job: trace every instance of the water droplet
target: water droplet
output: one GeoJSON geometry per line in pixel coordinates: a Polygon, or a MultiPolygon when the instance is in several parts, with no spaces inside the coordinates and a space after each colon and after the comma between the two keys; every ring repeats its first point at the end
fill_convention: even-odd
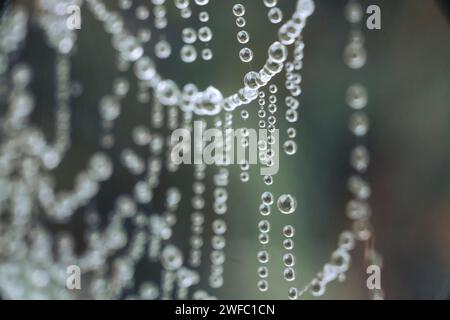
{"type": "Polygon", "coordinates": [[[269,243],[269,235],[266,233],[260,233],[258,237],[258,241],[263,245],[265,245],[269,243]]]}
{"type": "Polygon", "coordinates": [[[212,40],[213,34],[210,28],[206,26],[202,27],[198,30],[198,36],[199,40],[203,42],[208,42],[212,40]]]}
{"type": "Polygon", "coordinates": [[[268,282],[265,280],[259,280],[257,284],[258,289],[262,292],[266,292],[268,289],[268,282]]]}
{"type": "Polygon", "coordinates": [[[284,152],[288,155],[294,155],[297,151],[297,145],[295,141],[291,140],[287,140],[283,145],[283,148],[284,152]]]}
{"type": "Polygon", "coordinates": [[[257,253],[257,258],[259,262],[264,264],[267,263],[268,263],[269,259],[269,255],[267,251],[263,250],[257,253]]]}
{"type": "Polygon", "coordinates": [[[369,120],[366,114],[365,114],[361,112],[357,112],[353,114],[352,114],[350,119],[350,123],[349,125],[351,132],[355,135],[359,137],[365,136],[367,133],[369,129],[369,120]]]}
{"type": "Polygon", "coordinates": [[[287,239],[283,240],[283,247],[287,250],[292,250],[294,247],[294,242],[290,239],[287,239]]]}
{"type": "Polygon", "coordinates": [[[283,12],[278,7],[274,7],[269,10],[268,15],[269,21],[274,24],[277,24],[281,22],[283,18],[283,12]]]}
{"type": "Polygon", "coordinates": [[[371,212],[369,204],[367,202],[358,200],[350,200],[347,205],[346,208],[346,213],[349,219],[356,220],[366,219],[370,216],[371,212]]]}
{"type": "Polygon", "coordinates": [[[293,268],[285,268],[283,274],[285,280],[290,282],[295,280],[295,272],[293,268]]]}
{"type": "Polygon", "coordinates": [[[239,43],[244,44],[248,43],[250,38],[248,32],[244,30],[242,30],[237,33],[237,39],[239,43]]]}
{"type": "Polygon", "coordinates": [[[208,61],[212,60],[213,56],[213,53],[211,49],[210,48],[206,48],[202,50],[201,55],[203,60],[208,61]]]}
{"type": "Polygon", "coordinates": [[[260,278],[267,278],[268,276],[268,268],[265,266],[260,266],[259,268],[258,266],[257,273],[260,278]]]}
{"type": "Polygon", "coordinates": [[[246,21],[245,18],[241,17],[238,17],[236,20],[236,25],[241,28],[245,26],[246,25],[246,21]]]}
{"type": "Polygon", "coordinates": [[[233,7],[233,13],[236,17],[240,17],[244,15],[245,13],[245,7],[241,4],[235,4],[233,7]]]}
{"type": "Polygon", "coordinates": [[[272,193],[267,191],[263,193],[261,197],[262,202],[267,205],[272,205],[274,201],[274,198],[272,193]]]}
{"type": "Polygon", "coordinates": [[[284,225],[283,231],[283,235],[287,238],[292,238],[294,236],[295,232],[295,228],[291,225],[286,225],[285,227],[284,225]]]}
{"type": "Polygon", "coordinates": [[[344,59],[349,68],[354,69],[358,69],[362,68],[365,64],[367,59],[367,54],[365,48],[359,44],[351,43],[346,48],[344,54],[344,59]]]}
{"type": "Polygon", "coordinates": [[[182,31],[182,40],[187,44],[192,44],[196,42],[197,38],[197,34],[194,28],[184,28],[182,31]]]}
{"type": "Polygon", "coordinates": [[[224,220],[218,219],[216,220],[214,220],[212,226],[213,231],[215,234],[222,235],[226,232],[227,228],[226,222],[224,220]]]}
{"type": "Polygon", "coordinates": [[[352,150],[350,158],[350,162],[353,168],[359,172],[365,172],[367,169],[369,165],[370,158],[369,153],[366,147],[362,146],[357,146],[352,150]]]}
{"type": "Polygon", "coordinates": [[[263,220],[258,223],[258,228],[260,232],[264,233],[268,233],[270,230],[270,225],[269,221],[265,220],[263,220]]]}
{"type": "Polygon", "coordinates": [[[273,62],[278,63],[282,63],[286,60],[287,56],[287,49],[284,45],[277,41],[278,42],[274,42],[269,48],[269,52],[268,50],[269,57],[273,62]]]}
{"type": "Polygon", "coordinates": [[[172,50],[170,45],[167,41],[163,40],[162,40],[155,44],[155,56],[161,59],[167,59],[171,54],[172,50]]]}
{"type": "Polygon", "coordinates": [[[292,128],[288,128],[287,130],[287,134],[290,139],[294,139],[296,136],[296,129],[291,127],[292,128]]]}
{"type": "Polygon", "coordinates": [[[298,114],[296,110],[292,109],[288,109],[286,112],[286,120],[291,123],[293,123],[297,121],[298,119],[298,114]]]}
{"type": "Polygon", "coordinates": [[[241,61],[247,63],[251,61],[252,61],[253,57],[253,51],[249,48],[244,48],[240,50],[239,54],[241,61]]]}
{"type": "Polygon", "coordinates": [[[353,233],[349,231],[345,231],[340,234],[338,242],[339,247],[343,249],[348,251],[353,249],[355,245],[355,238],[353,233]]]}
{"type": "Polygon", "coordinates": [[[294,287],[290,287],[292,288],[289,288],[288,293],[288,297],[290,300],[294,300],[298,299],[298,289],[294,287]]]}
{"type": "Polygon", "coordinates": [[[368,100],[368,96],[367,89],[363,86],[359,84],[355,84],[351,86],[347,89],[346,96],[346,101],[348,105],[352,108],[357,110],[362,109],[367,106],[368,100]]]}
{"type": "Polygon", "coordinates": [[[261,215],[265,216],[270,215],[271,212],[270,207],[269,205],[263,203],[263,204],[260,205],[259,210],[261,215]]]}
{"type": "Polygon", "coordinates": [[[163,265],[164,268],[168,270],[175,270],[179,269],[182,265],[183,263],[183,259],[181,251],[176,247],[172,245],[167,245],[163,250],[161,254],[161,261],[163,265]]]}
{"type": "Polygon", "coordinates": [[[194,46],[190,45],[184,45],[181,50],[180,53],[181,58],[183,62],[187,63],[191,63],[195,61],[197,58],[197,52],[194,46]]]}
{"type": "Polygon", "coordinates": [[[278,198],[277,205],[281,213],[286,214],[290,214],[294,212],[296,210],[297,206],[297,202],[294,197],[289,194],[283,194],[278,198]]]}

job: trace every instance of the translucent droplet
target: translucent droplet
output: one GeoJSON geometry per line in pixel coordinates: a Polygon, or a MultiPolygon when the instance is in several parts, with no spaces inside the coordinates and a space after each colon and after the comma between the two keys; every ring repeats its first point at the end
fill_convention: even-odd
{"type": "Polygon", "coordinates": [[[246,25],[246,21],[245,18],[241,17],[238,17],[236,20],[236,25],[241,28],[245,26],[246,25]]]}
{"type": "Polygon", "coordinates": [[[295,272],[293,268],[285,268],[283,274],[285,280],[290,282],[295,280],[295,272]]]}
{"type": "Polygon", "coordinates": [[[203,42],[208,42],[212,40],[213,34],[210,28],[206,26],[202,27],[198,30],[198,36],[199,40],[203,42]]]}
{"type": "Polygon", "coordinates": [[[263,178],[265,184],[269,186],[273,184],[273,177],[269,175],[264,176],[264,180],[263,178]]]}
{"type": "Polygon", "coordinates": [[[281,22],[283,18],[283,14],[281,10],[277,7],[274,7],[269,10],[268,15],[269,21],[274,24],[277,24],[281,22]]]}
{"type": "Polygon", "coordinates": [[[257,253],[257,258],[259,262],[264,264],[267,263],[268,263],[269,259],[269,255],[267,251],[263,250],[257,253]]]}
{"type": "Polygon", "coordinates": [[[204,6],[208,4],[209,2],[209,0],[195,0],[195,3],[199,6],[204,6]]]}
{"type": "Polygon", "coordinates": [[[242,30],[237,33],[237,39],[239,43],[244,44],[248,43],[250,38],[248,32],[244,30],[242,30]]]}
{"type": "Polygon", "coordinates": [[[355,238],[353,233],[349,231],[345,231],[340,234],[338,242],[339,247],[343,249],[348,251],[353,249],[355,245],[355,238]]]}
{"type": "Polygon", "coordinates": [[[176,247],[172,245],[167,245],[163,250],[161,254],[161,261],[165,269],[170,270],[175,270],[179,269],[182,265],[183,263],[183,259],[181,251],[176,247]]]}
{"type": "Polygon", "coordinates": [[[346,101],[348,105],[352,108],[357,110],[362,109],[367,106],[368,99],[368,95],[367,91],[365,87],[359,84],[354,84],[348,88],[346,95],[346,101]]]}
{"type": "Polygon", "coordinates": [[[260,290],[262,292],[266,292],[268,289],[268,282],[265,280],[259,280],[257,284],[258,290],[260,290]]]}
{"type": "Polygon", "coordinates": [[[359,241],[366,241],[370,239],[372,235],[372,227],[369,221],[367,220],[358,220],[353,223],[353,231],[359,241]]]}
{"type": "Polygon", "coordinates": [[[121,107],[119,101],[115,98],[111,96],[105,96],[100,102],[99,106],[101,115],[104,119],[108,121],[112,121],[116,119],[120,114],[121,107]]]}
{"type": "Polygon", "coordinates": [[[149,131],[146,127],[142,126],[138,126],[134,128],[132,134],[133,138],[133,142],[137,145],[142,146],[148,145],[150,143],[151,139],[151,135],[149,131]]]}
{"type": "Polygon", "coordinates": [[[119,0],[118,4],[120,9],[125,10],[130,9],[132,5],[132,1],[130,0],[119,0]]]}
{"type": "Polygon", "coordinates": [[[95,180],[102,181],[108,180],[113,171],[113,168],[111,160],[104,154],[102,153],[95,153],[90,160],[89,165],[89,173],[95,180]]]}
{"type": "Polygon", "coordinates": [[[315,5],[314,1],[310,0],[299,0],[297,3],[297,10],[299,13],[301,17],[305,18],[309,16],[313,13],[315,9],[315,5]]]}
{"type": "Polygon", "coordinates": [[[211,49],[209,48],[204,48],[201,53],[202,59],[206,61],[208,61],[212,60],[213,56],[213,53],[211,49]]]}
{"type": "Polygon", "coordinates": [[[350,192],[351,192],[359,199],[365,200],[369,198],[371,193],[371,189],[368,183],[360,177],[358,176],[353,176],[349,178],[348,183],[348,187],[350,192]]]}
{"type": "Polygon", "coordinates": [[[167,59],[171,54],[172,50],[170,45],[167,41],[163,40],[162,40],[155,44],[155,56],[161,59],[167,59]]]}
{"type": "Polygon", "coordinates": [[[283,148],[284,152],[288,155],[294,155],[297,151],[297,145],[295,141],[291,140],[287,140],[283,145],[283,148]]]}
{"type": "Polygon", "coordinates": [[[222,250],[225,248],[226,242],[225,238],[222,236],[217,236],[217,235],[213,237],[211,241],[213,249],[218,250],[222,250]]]}
{"type": "Polygon", "coordinates": [[[363,16],[363,10],[362,6],[359,2],[353,1],[349,1],[346,6],[345,9],[345,16],[348,22],[352,23],[356,23],[360,22],[363,16]]]}
{"type": "Polygon", "coordinates": [[[295,232],[295,230],[293,226],[291,225],[286,225],[285,227],[284,225],[283,231],[283,235],[287,238],[292,238],[294,236],[295,232]]]}
{"type": "Polygon", "coordinates": [[[247,63],[251,61],[252,61],[253,57],[253,51],[249,48],[244,48],[240,50],[239,54],[241,61],[247,63]]]}
{"type": "Polygon", "coordinates": [[[369,165],[370,158],[369,153],[366,147],[362,146],[357,146],[352,150],[350,158],[350,162],[353,168],[359,172],[365,172],[367,169],[369,165]]]}
{"type": "Polygon", "coordinates": [[[258,266],[257,273],[260,278],[267,278],[269,273],[268,270],[269,269],[265,266],[260,266],[259,268],[258,266]]]}
{"type": "Polygon", "coordinates": [[[370,217],[371,212],[369,204],[367,202],[358,200],[350,200],[347,205],[346,210],[347,216],[349,219],[356,220],[366,219],[370,217]]]}
{"type": "Polygon", "coordinates": [[[263,204],[260,205],[259,210],[260,214],[264,216],[266,216],[270,215],[271,212],[270,207],[269,205],[263,203],[263,204]]]}
{"type": "Polygon", "coordinates": [[[324,284],[318,280],[316,279],[315,278],[312,282],[309,290],[311,294],[312,295],[316,297],[322,296],[325,292],[326,288],[324,284]]]}
{"type": "Polygon", "coordinates": [[[369,120],[366,114],[365,114],[361,112],[357,112],[353,114],[352,114],[350,119],[350,123],[349,125],[351,132],[355,135],[360,137],[366,135],[369,129],[369,120]]]}
{"type": "Polygon", "coordinates": [[[297,121],[298,119],[298,114],[296,110],[292,109],[288,109],[286,112],[286,120],[291,123],[293,123],[297,121]]]}
{"type": "MultiPolygon", "coordinates": [[[[247,73],[244,78],[244,83],[247,88],[252,89],[257,89],[259,86],[259,79],[260,81],[259,75],[257,72],[251,71],[247,73]]],[[[247,61],[242,60],[245,62],[247,61]]],[[[243,51],[245,49],[244,47],[243,51]]]]}
{"type": "Polygon", "coordinates": [[[139,80],[148,80],[152,79],[155,75],[156,74],[156,70],[153,61],[149,57],[145,56],[143,57],[142,57],[135,63],[134,68],[135,73],[139,80]]]}
{"type": "Polygon", "coordinates": [[[226,222],[224,220],[218,219],[216,220],[214,220],[212,226],[213,231],[215,234],[222,235],[226,232],[227,228],[226,222]]]}
{"type": "Polygon", "coordinates": [[[182,31],[182,40],[187,44],[192,44],[196,42],[197,38],[197,34],[194,28],[184,28],[182,31]]]}
{"type": "Polygon", "coordinates": [[[264,204],[269,205],[269,206],[273,204],[274,200],[273,194],[270,192],[267,191],[262,194],[261,199],[264,204]]]}
{"type": "Polygon", "coordinates": [[[283,247],[287,250],[292,250],[294,247],[294,242],[290,239],[287,239],[283,240],[283,247]]]}
{"type": "Polygon", "coordinates": [[[203,11],[199,13],[199,20],[200,22],[204,22],[204,23],[209,21],[209,16],[208,12],[204,11],[203,11]]]}
{"type": "Polygon", "coordinates": [[[270,230],[270,225],[269,221],[265,220],[263,220],[258,223],[258,228],[260,232],[264,233],[268,233],[270,230]]]}
{"type": "Polygon", "coordinates": [[[272,44],[269,48],[268,55],[269,53],[269,58],[274,62],[278,63],[282,63],[286,60],[287,56],[287,49],[284,45],[277,41],[272,44]]]}
{"type": "Polygon", "coordinates": [[[297,300],[298,298],[298,289],[294,287],[290,287],[292,288],[289,288],[288,293],[288,298],[291,300],[297,300]]]}
{"type": "Polygon", "coordinates": [[[141,5],[136,8],[136,13],[135,13],[138,20],[146,20],[149,16],[150,13],[148,8],[146,6],[142,5],[141,5]]]}
{"type": "Polygon", "coordinates": [[[233,13],[236,17],[240,17],[244,15],[245,13],[245,7],[241,4],[235,4],[233,7],[233,13]]]}
{"type": "Polygon", "coordinates": [[[290,214],[294,212],[296,210],[297,206],[297,202],[294,197],[289,194],[283,194],[278,198],[277,205],[281,213],[286,214],[290,214]]]}
{"type": "Polygon", "coordinates": [[[296,137],[296,129],[291,127],[292,128],[288,128],[287,131],[288,138],[293,139],[296,137]]]}
{"type": "Polygon", "coordinates": [[[180,10],[185,9],[189,7],[189,0],[174,0],[174,3],[177,9],[178,8],[180,10]]]}
{"type": "Polygon", "coordinates": [[[278,0],[263,0],[264,5],[268,8],[272,8],[273,7],[277,4],[278,0]]]}
{"type": "Polygon", "coordinates": [[[141,299],[148,300],[154,300],[158,298],[159,294],[159,288],[153,283],[149,282],[146,282],[142,283],[139,289],[139,295],[141,299]]]}
{"type": "Polygon", "coordinates": [[[293,267],[295,264],[295,259],[293,254],[289,253],[285,254],[284,254],[283,258],[283,262],[286,267],[293,267]]]}
{"type": "Polygon", "coordinates": [[[212,264],[215,265],[220,265],[224,264],[226,259],[223,251],[219,251],[215,250],[211,252],[210,259],[212,264]]]}
{"type": "Polygon", "coordinates": [[[260,233],[258,237],[258,241],[263,245],[265,245],[269,243],[269,235],[266,233],[260,233]]]}
{"type": "Polygon", "coordinates": [[[243,182],[248,182],[249,180],[249,176],[248,172],[241,172],[240,176],[240,180],[243,182]]]}
{"type": "Polygon", "coordinates": [[[192,10],[189,8],[185,8],[180,11],[180,14],[183,19],[189,19],[192,15],[192,10]]]}
{"type": "Polygon", "coordinates": [[[341,273],[347,271],[350,265],[351,258],[349,253],[345,250],[341,249],[337,249],[332,253],[330,261],[330,264],[338,268],[339,268],[339,273],[341,273]]]}
{"type": "Polygon", "coordinates": [[[115,94],[118,96],[123,97],[128,93],[130,85],[127,79],[123,78],[118,78],[114,81],[113,86],[114,95],[115,94]]]}
{"type": "Polygon", "coordinates": [[[274,104],[269,104],[268,109],[271,114],[274,114],[277,110],[277,106],[274,104]]]}
{"type": "Polygon", "coordinates": [[[197,52],[194,46],[190,45],[184,45],[181,50],[180,53],[181,58],[183,62],[187,63],[191,63],[195,61],[197,57],[197,52]]]}
{"type": "Polygon", "coordinates": [[[358,69],[362,68],[365,64],[367,59],[367,54],[365,48],[359,44],[350,43],[346,48],[344,54],[344,60],[349,68],[354,69],[358,69]]]}

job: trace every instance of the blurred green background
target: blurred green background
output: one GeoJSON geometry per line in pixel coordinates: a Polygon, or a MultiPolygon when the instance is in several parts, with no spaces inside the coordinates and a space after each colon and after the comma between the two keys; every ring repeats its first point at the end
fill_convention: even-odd
{"type": "MultiPolygon", "coordinates": [[[[304,33],[305,49],[300,116],[297,139],[299,150],[294,157],[281,156],[280,171],[271,190],[277,198],[281,193],[290,193],[297,198],[299,205],[296,213],[288,217],[273,210],[271,240],[268,249],[271,255],[268,293],[260,294],[256,288],[257,253],[259,249],[257,223],[260,217],[258,210],[261,192],[267,190],[257,169],[253,168],[250,181],[244,184],[239,181],[239,168],[233,168],[229,208],[226,218],[228,224],[224,288],[211,292],[220,298],[287,298],[287,289],[291,286],[282,279],[282,225],[290,223],[296,227],[295,244],[297,284],[300,288],[317,273],[336,246],[337,237],[341,231],[351,227],[343,209],[350,197],[345,181],[352,172],[349,163],[349,154],[354,140],[348,129],[349,108],[345,106],[344,93],[350,83],[358,81],[368,86],[370,102],[367,109],[372,123],[367,145],[371,153],[371,163],[368,175],[372,188],[373,221],[376,232],[376,245],[384,259],[382,282],[388,299],[450,299],[450,26],[433,0],[374,0],[363,2],[381,6],[382,30],[365,31],[369,62],[361,71],[349,71],[343,63],[342,54],[348,36],[349,26],[343,16],[344,0],[316,0],[316,11],[308,21],[304,33]]],[[[215,35],[210,45],[216,57],[210,62],[199,62],[186,66],[177,58],[158,63],[160,73],[183,84],[192,81],[202,88],[212,84],[228,93],[242,86],[242,79],[245,73],[262,65],[268,44],[276,38],[275,28],[268,23],[266,9],[254,0],[239,1],[247,7],[247,25],[255,58],[251,66],[244,66],[238,59],[239,45],[235,39],[237,31],[231,9],[236,1],[214,0],[207,8],[211,16],[209,24],[215,35]]],[[[74,175],[85,165],[87,156],[98,149],[99,118],[96,107],[100,98],[111,91],[113,78],[119,74],[114,66],[116,55],[102,27],[87,10],[83,10],[83,22],[76,54],[73,58],[73,77],[83,85],[83,94],[73,101],[73,145],[69,155],[57,172],[59,188],[71,187],[74,175]]],[[[40,66],[33,85],[39,101],[34,120],[52,135],[52,84],[54,54],[42,44],[42,33],[34,27],[21,58],[40,66]]],[[[362,262],[362,249],[360,245],[356,250],[346,283],[331,283],[324,299],[367,299],[366,274],[362,262]]],[[[117,144],[111,155],[118,159],[118,152],[131,143],[130,129],[139,124],[148,124],[149,105],[138,104],[132,92],[137,88],[133,82],[131,96],[127,100],[115,129],[117,144]]],[[[110,184],[102,190],[96,204],[106,216],[118,194],[129,191],[134,179],[119,169],[110,184]]],[[[188,205],[191,191],[190,168],[183,167],[181,174],[184,178],[164,176],[163,186],[180,185],[187,199],[178,212],[179,220],[187,222],[191,210],[188,205]]],[[[176,55],[181,46],[180,31],[184,23],[173,7],[169,12],[169,26],[164,32],[176,55]]],[[[136,275],[138,282],[144,279],[160,279],[158,266],[142,265],[136,275]]],[[[257,127],[256,104],[247,107],[252,117],[244,123],[236,112],[234,127],[257,127]]],[[[179,223],[176,230],[176,238],[182,245],[189,233],[186,225],[179,223]]],[[[132,31],[151,22],[138,22],[131,14],[125,17],[126,24],[132,31]]],[[[278,123],[282,140],[286,138],[283,106],[279,105],[278,123]]],[[[76,216],[71,227],[74,234],[80,234],[83,227],[82,218],[76,216]]],[[[164,199],[159,195],[152,206],[144,209],[148,212],[159,211],[164,199]]],[[[286,14],[295,4],[293,0],[279,0],[286,14]]],[[[154,28],[152,40],[145,49],[152,55],[152,48],[159,35],[154,28]]],[[[210,268],[206,267],[201,272],[207,277],[210,268]]],[[[209,180],[215,170],[208,168],[209,180]]],[[[190,19],[189,25],[195,27],[195,19],[190,19]]],[[[116,1],[105,1],[115,8],[116,1]]],[[[208,192],[213,190],[210,182],[208,192]]]]}

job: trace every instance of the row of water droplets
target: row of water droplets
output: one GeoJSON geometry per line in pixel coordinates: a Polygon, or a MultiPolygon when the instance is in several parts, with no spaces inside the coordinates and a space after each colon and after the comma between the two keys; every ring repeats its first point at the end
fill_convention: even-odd
{"type": "MultiPolygon", "coordinates": [[[[374,247],[374,241],[373,228],[370,222],[371,210],[368,202],[371,195],[371,188],[368,182],[363,176],[368,171],[370,160],[370,153],[365,145],[364,140],[369,130],[369,118],[365,111],[369,101],[367,88],[362,83],[353,83],[348,88],[346,94],[346,102],[352,111],[349,122],[349,126],[351,133],[356,137],[356,143],[350,153],[350,165],[356,173],[348,178],[348,189],[352,195],[352,199],[347,204],[347,215],[353,222],[353,232],[357,240],[367,242],[364,262],[366,266],[375,265],[381,268],[382,266],[381,257],[374,247]]],[[[345,9],[345,15],[346,19],[351,25],[348,43],[344,52],[344,59],[347,66],[353,70],[359,70],[365,66],[367,59],[367,54],[364,44],[365,40],[361,29],[364,12],[360,1],[350,0],[345,9]]],[[[369,292],[372,299],[383,299],[384,294],[382,289],[376,289],[369,292]]]]}

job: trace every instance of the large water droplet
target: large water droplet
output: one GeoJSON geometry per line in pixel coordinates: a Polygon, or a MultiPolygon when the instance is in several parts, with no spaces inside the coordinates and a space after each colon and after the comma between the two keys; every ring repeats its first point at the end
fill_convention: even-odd
{"type": "Polygon", "coordinates": [[[277,205],[281,213],[285,214],[289,214],[293,213],[296,209],[297,206],[297,202],[294,197],[289,194],[283,194],[278,198],[277,205]]]}

